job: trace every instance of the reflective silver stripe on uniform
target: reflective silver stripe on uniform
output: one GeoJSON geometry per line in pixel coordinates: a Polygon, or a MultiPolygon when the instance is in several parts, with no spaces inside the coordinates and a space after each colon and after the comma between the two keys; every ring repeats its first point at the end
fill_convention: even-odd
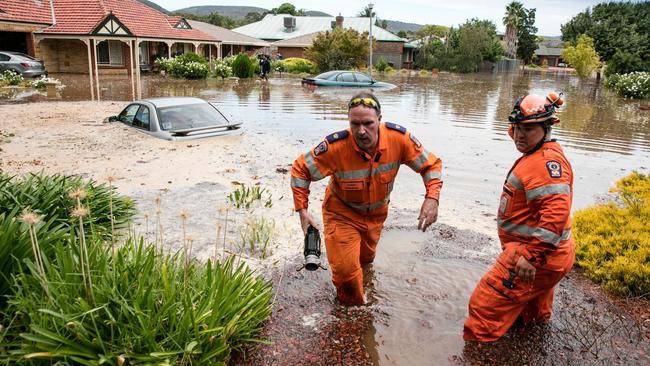
{"type": "Polygon", "coordinates": [[[310,151],[304,154],[304,155],[306,162],[313,180],[315,181],[323,179],[323,178],[317,166],[316,165],[312,155],[310,151]]]}
{"type": "Polygon", "coordinates": [[[343,199],[338,191],[334,187],[330,182],[330,187],[332,191],[336,196],[340,200],[347,206],[355,209],[362,210],[372,210],[380,208],[387,204],[390,200],[390,196],[389,194],[383,199],[379,201],[370,204],[356,203],[349,202],[343,199]]]}
{"type": "MultiPolygon", "coordinates": [[[[371,174],[369,169],[360,169],[358,170],[340,171],[335,173],[336,177],[340,179],[358,179],[367,177],[371,174]]],[[[395,162],[384,164],[380,164],[376,169],[372,171],[372,175],[388,172],[399,168],[400,162],[396,160],[395,162]]]]}
{"type": "Polygon", "coordinates": [[[531,201],[535,199],[550,195],[559,194],[563,194],[567,195],[570,194],[570,186],[567,184],[551,184],[553,185],[548,185],[529,190],[526,191],[526,197],[527,201],[531,201]]]}
{"type": "Polygon", "coordinates": [[[419,172],[425,162],[427,161],[429,152],[425,149],[423,149],[420,155],[413,161],[407,164],[410,168],[416,172],[419,172]]]}
{"type": "Polygon", "coordinates": [[[441,173],[438,171],[432,171],[424,174],[422,177],[425,184],[429,182],[430,180],[435,179],[441,179],[441,173]]]}
{"type": "Polygon", "coordinates": [[[504,220],[498,219],[498,226],[504,231],[530,237],[535,237],[543,241],[551,244],[555,246],[559,245],[561,241],[568,240],[571,235],[571,229],[567,229],[562,232],[562,235],[558,235],[551,231],[543,228],[536,228],[524,225],[515,224],[504,220]]]}
{"type": "Polygon", "coordinates": [[[394,185],[394,180],[392,181],[388,184],[388,194],[390,194],[392,192],[394,185]]]}
{"type": "Polygon", "coordinates": [[[523,190],[524,188],[524,186],[521,180],[512,172],[508,175],[507,182],[513,185],[516,189],[523,190]]]}
{"type": "Polygon", "coordinates": [[[305,180],[295,177],[291,177],[291,182],[290,180],[291,186],[291,187],[308,188],[310,187],[310,181],[305,180]]]}

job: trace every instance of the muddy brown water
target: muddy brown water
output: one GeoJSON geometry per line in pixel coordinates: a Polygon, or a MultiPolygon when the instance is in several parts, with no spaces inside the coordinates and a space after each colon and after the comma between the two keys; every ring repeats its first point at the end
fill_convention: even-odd
{"type": "MultiPolygon", "coordinates": [[[[639,109],[643,102],[622,99],[594,82],[584,82],[566,73],[537,72],[525,74],[443,74],[429,78],[397,76],[383,78],[399,86],[395,90],[376,90],[382,105],[383,119],[405,125],[428,148],[443,158],[445,183],[441,197],[440,220],[429,233],[418,233],[413,227],[421,201],[421,179],[407,169],[401,169],[392,196],[391,209],[375,262],[366,272],[370,306],[347,308],[337,305],[328,272],[294,272],[300,261],[300,254],[276,262],[270,274],[276,289],[274,312],[263,333],[273,344],[249,350],[246,358],[238,358],[235,363],[258,365],[308,364],[385,365],[494,364],[649,364],[647,339],[637,324],[602,297],[590,294],[569,277],[559,285],[552,326],[523,332],[513,331],[499,344],[486,348],[465,347],[461,334],[468,299],[474,286],[500,249],[495,234],[495,212],[504,176],[518,155],[506,133],[507,118],[516,97],[526,92],[544,94],[551,90],[564,91],[567,100],[554,135],[562,143],[575,171],[574,211],[600,201],[614,182],[635,169],[648,173],[650,166],[650,112],[639,109]]],[[[345,103],[355,90],[319,88],[313,91],[302,89],[298,78],[273,78],[266,85],[257,81],[184,81],[146,75],[142,80],[142,97],[195,95],[214,102],[231,119],[244,122],[246,134],[272,135],[271,141],[285,141],[292,151],[288,153],[279,145],[276,166],[288,166],[296,154],[316,145],[327,134],[347,127],[345,103]]],[[[202,202],[226,194],[231,189],[208,181],[167,193],[165,204],[191,203],[194,213],[208,212],[202,202]]],[[[74,101],[91,99],[87,77],[76,75],[53,75],[67,85],[54,99],[74,101]]],[[[100,99],[128,102],[132,97],[131,84],[124,77],[101,77],[100,99]]],[[[41,92],[4,89],[0,91],[0,103],[20,103],[53,100],[41,92]]],[[[152,200],[159,192],[143,187],[133,193],[141,208],[152,210],[152,200]]],[[[249,152],[246,169],[257,175],[262,166],[255,151],[268,151],[254,146],[240,146],[249,152]]],[[[191,229],[198,231],[214,230],[212,223],[202,223],[191,229]]],[[[313,190],[312,197],[322,194],[323,184],[313,190]]],[[[297,218],[293,217],[283,225],[298,225],[297,218]]]]}

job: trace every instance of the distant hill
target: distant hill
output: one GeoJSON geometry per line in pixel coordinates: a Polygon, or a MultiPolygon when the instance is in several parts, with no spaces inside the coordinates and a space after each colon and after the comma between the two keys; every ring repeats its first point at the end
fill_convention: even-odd
{"type": "MultiPolygon", "coordinates": [[[[393,33],[396,33],[402,30],[407,32],[410,31],[415,32],[422,28],[422,25],[413,23],[408,23],[399,21],[387,20],[388,25],[387,30],[393,33]]],[[[380,21],[382,20],[384,19],[380,19],[380,21]]]]}
{"type": "Polygon", "coordinates": [[[174,9],[174,13],[188,13],[201,16],[209,15],[211,13],[216,12],[221,15],[230,17],[234,19],[243,19],[248,13],[253,12],[262,13],[270,11],[264,8],[245,6],[194,6],[175,10],[174,9]]]}
{"type": "Polygon", "coordinates": [[[141,3],[148,6],[165,14],[169,14],[170,12],[157,4],[147,0],[137,0],[141,3]]]}

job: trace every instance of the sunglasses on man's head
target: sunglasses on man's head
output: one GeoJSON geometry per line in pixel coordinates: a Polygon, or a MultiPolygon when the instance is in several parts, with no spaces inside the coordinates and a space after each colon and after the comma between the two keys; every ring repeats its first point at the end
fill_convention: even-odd
{"type": "Polygon", "coordinates": [[[378,102],[371,98],[362,98],[358,97],[360,98],[354,98],[350,101],[348,105],[349,109],[350,109],[359,105],[362,104],[368,107],[369,107],[373,108],[380,112],[380,107],[378,103],[378,102]]]}

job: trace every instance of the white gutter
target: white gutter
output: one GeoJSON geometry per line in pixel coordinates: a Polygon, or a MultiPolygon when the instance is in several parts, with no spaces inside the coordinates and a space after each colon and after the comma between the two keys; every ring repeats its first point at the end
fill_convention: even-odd
{"type": "Polygon", "coordinates": [[[56,25],[55,10],[54,12],[53,0],[50,0],[51,12],[52,20],[53,24],[51,25],[56,25]]]}

